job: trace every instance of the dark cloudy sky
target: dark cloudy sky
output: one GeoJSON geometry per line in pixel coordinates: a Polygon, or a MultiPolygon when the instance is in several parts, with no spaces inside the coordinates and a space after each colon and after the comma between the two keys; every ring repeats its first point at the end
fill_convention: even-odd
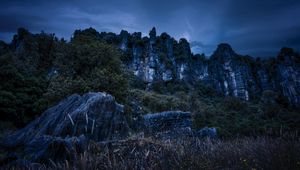
{"type": "Polygon", "coordinates": [[[41,0],[0,0],[0,39],[8,42],[16,31],[18,27],[24,27],[28,29],[32,32],[39,32],[43,30],[50,33],[54,33],[59,37],[64,37],[69,39],[75,29],[81,29],[90,27],[94,27],[99,31],[110,31],[119,33],[121,29],[125,29],[130,32],[139,31],[147,35],[151,27],[155,26],[158,33],[167,32],[177,39],[181,37],[187,38],[192,44],[194,52],[203,52],[209,56],[220,42],[225,42],[230,43],[235,50],[241,54],[248,54],[254,56],[272,56],[276,55],[282,46],[288,46],[300,51],[300,0],[209,0],[205,1],[197,0],[94,0],[49,0],[45,1],[41,0]]]}

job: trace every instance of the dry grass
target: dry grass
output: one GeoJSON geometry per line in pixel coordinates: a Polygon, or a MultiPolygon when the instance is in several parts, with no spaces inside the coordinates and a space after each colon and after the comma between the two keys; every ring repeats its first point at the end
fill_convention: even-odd
{"type": "Polygon", "coordinates": [[[89,143],[89,149],[83,154],[79,155],[75,161],[71,162],[65,161],[60,163],[50,162],[46,165],[36,164],[32,164],[26,168],[33,169],[121,169],[252,169],[250,170],[259,169],[300,169],[300,146],[299,139],[291,139],[262,137],[255,138],[239,138],[227,140],[217,140],[190,138],[186,139],[166,140],[165,141],[148,138],[120,141],[116,141],[104,143],[89,143]]]}

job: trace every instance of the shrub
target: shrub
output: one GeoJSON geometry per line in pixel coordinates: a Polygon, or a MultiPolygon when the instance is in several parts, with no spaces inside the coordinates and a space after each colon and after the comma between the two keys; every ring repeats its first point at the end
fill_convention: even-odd
{"type": "Polygon", "coordinates": [[[176,80],[172,81],[171,81],[166,84],[167,93],[168,92],[172,94],[173,94],[179,91],[186,92],[186,93],[190,90],[187,83],[183,81],[179,81],[176,80]]]}
{"type": "Polygon", "coordinates": [[[279,97],[279,96],[276,92],[269,90],[265,90],[267,91],[264,91],[261,97],[260,103],[263,111],[264,115],[270,118],[274,117],[278,115],[281,109],[278,102],[277,101],[279,97]]]}
{"type": "Polygon", "coordinates": [[[39,105],[36,103],[41,103],[41,100],[47,86],[45,79],[41,76],[31,76],[23,73],[19,71],[13,63],[10,56],[5,55],[0,57],[1,64],[0,67],[0,75],[1,79],[0,90],[0,114],[1,120],[8,120],[13,122],[16,126],[20,127],[27,123],[26,119],[30,120],[39,113],[40,110],[44,110],[47,106],[41,104],[39,105]]]}
{"type": "Polygon", "coordinates": [[[43,112],[46,108],[73,93],[77,93],[81,94],[90,91],[105,91],[115,96],[119,102],[126,104],[126,100],[128,88],[127,74],[122,65],[120,51],[112,45],[102,42],[98,39],[100,35],[92,29],[75,32],[74,38],[68,43],[62,41],[58,41],[53,34],[49,35],[44,33],[33,35],[24,29],[20,29],[18,35],[15,36],[11,45],[12,50],[0,56],[0,75],[1,79],[0,90],[0,106],[1,120],[7,120],[14,121],[16,125],[22,126],[39,114],[43,112]],[[54,68],[59,71],[56,76],[52,77],[47,76],[47,72],[54,68]]]}
{"type": "Polygon", "coordinates": [[[57,60],[61,60],[61,62],[57,61],[58,65],[61,71],[60,76],[52,81],[49,86],[48,93],[53,93],[52,96],[58,96],[57,99],[61,99],[64,95],[64,97],[73,93],[84,93],[90,91],[104,91],[109,93],[115,96],[118,101],[125,102],[128,86],[127,75],[125,70],[122,66],[120,59],[122,55],[118,49],[111,45],[93,39],[89,39],[89,36],[82,37],[79,33],[74,40],[73,39],[68,47],[70,51],[61,58],[57,58],[57,60]]]}
{"type": "Polygon", "coordinates": [[[238,98],[234,97],[230,97],[228,96],[226,97],[225,97],[221,104],[224,109],[227,110],[243,111],[246,111],[248,106],[247,107],[247,103],[238,98]]]}
{"type": "Polygon", "coordinates": [[[182,100],[181,99],[174,96],[158,94],[153,92],[147,92],[140,90],[131,90],[130,93],[130,100],[135,101],[137,101],[141,106],[144,111],[144,113],[150,113],[166,111],[171,110],[180,110],[185,111],[188,109],[188,105],[186,101],[182,100]]]}

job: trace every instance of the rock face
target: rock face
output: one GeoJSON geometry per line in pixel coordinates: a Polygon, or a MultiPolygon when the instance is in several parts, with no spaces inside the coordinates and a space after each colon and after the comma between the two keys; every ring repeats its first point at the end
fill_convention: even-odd
{"type": "Polygon", "coordinates": [[[71,158],[72,153],[76,151],[83,151],[86,146],[84,144],[89,139],[99,141],[124,138],[128,135],[129,129],[124,115],[123,114],[123,106],[117,103],[116,102],[113,96],[103,93],[87,93],[82,96],[75,94],[65,99],[55,106],[50,108],[39,117],[24,128],[5,138],[0,144],[6,148],[15,149],[23,148],[26,153],[30,153],[31,160],[42,160],[45,158],[53,156],[63,150],[71,154],[63,156],[71,158]]]}
{"type": "MultiPolygon", "coordinates": [[[[76,30],[74,33],[74,38],[79,35],[92,36],[96,39],[112,44],[120,48],[124,52],[125,56],[124,63],[141,82],[147,83],[146,90],[153,90],[155,83],[166,84],[173,81],[183,81],[193,85],[195,81],[201,81],[224,95],[235,96],[245,100],[250,100],[258,97],[266,90],[271,90],[283,95],[287,99],[291,105],[300,106],[300,55],[289,48],[282,48],[277,58],[270,58],[262,60],[251,58],[253,57],[239,55],[232,49],[230,45],[223,43],[219,45],[213,54],[209,57],[197,54],[192,54],[189,42],[183,38],[178,41],[166,33],[157,35],[156,28],[152,28],[147,37],[142,37],[141,32],[129,33],[123,30],[119,34],[103,32],[99,33],[93,27],[85,30],[76,30]]],[[[33,53],[32,51],[38,51],[38,46],[30,42],[43,41],[44,47],[55,46],[54,35],[40,34],[32,34],[24,29],[19,29],[10,46],[0,41],[0,54],[12,48],[16,54],[15,59],[23,62],[17,62],[18,67],[30,75],[36,73],[38,68],[45,65],[44,61],[48,61],[48,54],[33,53]],[[25,46],[34,50],[26,50],[25,46]],[[28,33],[32,36],[27,37],[28,33]]],[[[55,68],[48,67],[48,77],[56,76],[58,69],[55,73],[55,68]]]]}
{"type": "Polygon", "coordinates": [[[143,116],[144,120],[144,129],[145,134],[153,137],[156,138],[165,140],[170,139],[175,139],[181,137],[190,137],[194,136],[193,132],[191,128],[192,124],[191,114],[190,112],[174,111],[167,111],[165,112],[149,114],[143,116]]]}
{"type": "Polygon", "coordinates": [[[197,130],[194,132],[194,136],[200,137],[202,138],[206,137],[213,138],[217,138],[217,129],[215,128],[210,128],[206,127],[199,130],[197,130]]]}
{"type": "Polygon", "coordinates": [[[209,73],[212,86],[219,91],[220,91],[225,95],[235,96],[247,100],[250,98],[250,94],[254,94],[257,89],[255,80],[250,63],[251,63],[251,58],[248,58],[237,55],[228,44],[220,44],[217,49],[211,57],[209,65],[209,73]]]}
{"type": "Polygon", "coordinates": [[[143,116],[144,120],[144,123],[146,131],[153,134],[154,133],[166,131],[170,131],[183,128],[190,128],[192,124],[191,115],[191,113],[189,112],[173,111],[167,111],[165,112],[149,114],[143,116]]]}
{"type": "Polygon", "coordinates": [[[249,100],[256,97],[266,90],[272,90],[280,93],[287,98],[292,105],[300,106],[300,56],[291,49],[287,48],[283,48],[276,59],[270,59],[255,61],[253,57],[239,55],[234,52],[230,45],[226,44],[220,44],[210,58],[208,59],[199,55],[192,55],[189,43],[184,39],[180,39],[178,42],[167,34],[163,33],[159,36],[156,35],[156,30],[154,27],[149,34],[150,38],[146,37],[142,38],[139,33],[127,34],[125,36],[123,31],[120,35],[120,45],[121,49],[125,49],[132,56],[127,63],[129,69],[137,76],[149,84],[148,86],[157,81],[161,81],[166,82],[176,80],[181,80],[189,82],[199,80],[204,82],[225,95],[235,96],[245,100],[249,100]]]}
{"type": "Polygon", "coordinates": [[[144,132],[148,135],[156,137],[162,139],[166,139],[182,137],[198,137],[202,138],[206,137],[213,138],[217,138],[217,132],[216,128],[208,128],[206,127],[202,129],[192,129],[192,117],[190,112],[174,111],[167,111],[165,112],[164,112],[149,114],[143,116],[144,122],[144,132]]]}
{"type": "Polygon", "coordinates": [[[248,56],[243,56],[234,52],[230,45],[224,43],[219,45],[213,54],[207,58],[204,56],[191,54],[190,45],[186,39],[181,39],[177,41],[166,33],[162,33],[161,35],[157,35],[156,29],[152,28],[148,37],[142,37],[140,32],[131,34],[126,31],[122,31],[119,35],[105,32],[99,33],[95,30],[77,30],[76,33],[86,34],[86,32],[90,32],[98,38],[107,42],[119,46],[125,53],[128,57],[125,63],[132,73],[147,84],[147,89],[151,90],[152,85],[157,82],[183,81],[187,82],[202,81],[207,85],[212,87],[224,95],[235,96],[247,100],[259,97],[265,90],[271,90],[279,93],[286,97],[290,103],[295,106],[300,106],[300,56],[291,49],[287,48],[283,48],[277,58],[271,58],[263,60],[258,60],[248,56]]]}
{"type": "Polygon", "coordinates": [[[30,142],[26,145],[25,149],[23,154],[26,155],[26,159],[27,159],[34,162],[48,162],[50,158],[52,160],[50,161],[59,162],[65,160],[75,160],[78,153],[82,153],[86,150],[88,145],[88,140],[84,137],[86,136],[82,135],[78,137],[67,137],[65,138],[49,136],[42,136],[35,138],[30,142]]]}

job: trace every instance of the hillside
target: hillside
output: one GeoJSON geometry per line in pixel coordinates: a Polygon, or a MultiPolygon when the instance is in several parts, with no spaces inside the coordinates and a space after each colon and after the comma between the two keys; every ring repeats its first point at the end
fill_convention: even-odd
{"type": "Polygon", "coordinates": [[[265,167],[261,161],[255,166],[261,155],[276,151],[280,157],[272,157],[278,161],[284,153],[288,155],[281,163],[280,168],[290,161],[291,169],[298,167],[297,152],[283,151],[281,150],[298,150],[300,123],[299,109],[300,105],[300,55],[292,49],[284,47],[276,57],[263,59],[237,54],[229,44],[223,43],[218,46],[212,56],[191,53],[189,42],[184,39],[176,40],[166,33],[157,36],[155,27],[151,30],[148,37],[142,37],[140,33],[130,33],[121,30],[120,34],[99,32],[94,29],[76,30],[70,40],[59,39],[53,34],[44,33],[34,34],[21,27],[9,45],[0,41],[0,103],[1,157],[0,165],[18,165],[15,161],[27,160],[19,165],[30,167],[35,162],[49,164],[49,158],[53,168],[65,168],[69,163],[58,164],[65,160],[72,162],[95,160],[89,168],[93,169],[96,165],[111,169],[121,166],[129,168],[148,167],[166,169],[164,166],[177,164],[183,169],[189,167],[209,166],[214,169],[212,160],[216,161],[218,165],[231,168],[261,168],[275,168],[275,163],[265,167]],[[205,160],[205,156],[197,152],[192,152],[195,157],[199,156],[199,160],[189,157],[186,163],[184,159],[194,147],[210,153],[211,161],[205,160]],[[119,165],[123,158],[130,161],[130,157],[114,155],[118,153],[123,154],[130,151],[136,154],[134,158],[136,165],[124,163],[119,165]],[[157,166],[150,166],[136,155],[145,153],[157,166]],[[221,152],[209,152],[207,148],[225,148],[229,146],[228,150],[224,149],[224,155],[218,156],[221,152]],[[226,154],[235,156],[232,164],[222,160],[227,158],[226,154]],[[245,157],[253,161],[246,165],[237,157],[245,157]],[[110,160],[104,158],[107,153],[118,163],[109,164],[110,160]],[[100,151],[98,156],[90,147],[109,149],[100,151]],[[245,150],[236,151],[231,149],[240,146],[245,150]],[[266,148],[257,156],[255,151],[266,148]],[[162,164],[158,161],[163,158],[167,159],[162,164]],[[199,165],[196,160],[207,162],[199,165]],[[267,149],[268,143],[274,143],[267,149]],[[63,153],[61,157],[57,157],[58,153],[63,153]],[[247,148],[249,141],[252,145],[247,148]],[[136,152],[134,148],[140,148],[136,152]]]}

